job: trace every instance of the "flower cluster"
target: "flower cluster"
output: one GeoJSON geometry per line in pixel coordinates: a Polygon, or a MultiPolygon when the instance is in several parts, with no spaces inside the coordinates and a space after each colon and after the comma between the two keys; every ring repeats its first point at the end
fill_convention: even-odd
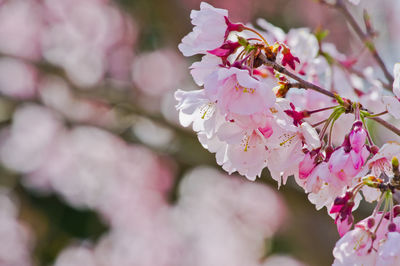
{"type": "MultiPolygon", "coordinates": [[[[348,265],[359,259],[371,262],[379,253],[379,260],[397,260],[398,251],[393,252],[393,246],[399,241],[397,219],[398,207],[393,207],[393,196],[400,187],[399,163],[396,158],[400,156],[400,144],[389,142],[379,148],[374,142],[368,125],[370,120],[375,120],[400,135],[400,131],[379,116],[400,118],[400,64],[394,65],[394,76],[387,85],[369,72],[355,73],[353,66],[357,61],[338,52],[332,43],[322,43],[323,32],[312,33],[306,28],[292,29],[287,33],[260,18],[257,23],[262,30],[257,30],[254,26],[231,22],[227,10],[215,8],[203,1],[199,11],[191,11],[193,31],[183,38],[179,48],[185,56],[199,54],[203,56],[201,61],[193,63],[190,69],[195,83],[204,88],[194,91],[178,90],[175,94],[180,121],[183,126],[192,126],[204,148],[216,154],[217,163],[229,173],[236,171],[253,181],[260,176],[264,168],[268,168],[272,178],[280,184],[285,184],[288,177],[292,176],[308,195],[309,199],[319,209],[325,206],[337,225],[339,233],[342,237],[334,251],[336,265],[348,265]],[[376,209],[370,218],[357,224],[351,232],[354,220],[352,213],[358,206],[362,198],[361,193],[368,202],[377,201],[376,209]],[[393,91],[394,97],[383,93],[385,87],[393,91]],[[381,211],[383,201],[385,206],[381,211]]],[[[329,5],[345,5],[341,2],[334,3],[324,2],[329,5]]]]}
{"type": "MultiPolygon", "coordinates": [[[[199,139],[203,146],[212,152],[216,152],[217,161],[224,169],[230,173],[237,171],[252,180],[261,175],[262,169],[269,165],[269,158],[272,150],[281,154],[281,159],[270,158],[277,161],[272,164],[285,164],[292,159],[288,150],[307,148],[312,150],[321,147],[317,132],[308,123],[294,119],[284,111],[290,109],[290,102],[282,98],[277,99],[273,89],[287,83],[285,77],[276,78],[273,68],[262,65],[261,56],[265,54],[275,58],[279,56],[282,64],[286,64],[294,69],[300,60],[292,54],[289,48],[282,42],[276,42],[273,46],[269,46],[267,40],[253,29],[242,24],[235,24],[229,21],[227,10],[217,9],[203,2],[200,11],[192,11],[192,22],[195,26],[194,30],[183,39],[179,47],[184,55],[204,54],[202,60],[191,65],[191,73],[196,83],[205,88],[197,91],[186,91],[178,90],[175,95],[179,103],[177,107],[180,112],[180,121],[182,125],[187,126],[193,123],[193,128],[198,134],[199,139]],[[210,21],[214,23],[212,27],[207,26],[210,21]]],[[[281,180],[281,174],[277,173],[272,176],[277,180],[281,180]]],[[[290,170],[285,176],[295,173],[290,170]]]]}

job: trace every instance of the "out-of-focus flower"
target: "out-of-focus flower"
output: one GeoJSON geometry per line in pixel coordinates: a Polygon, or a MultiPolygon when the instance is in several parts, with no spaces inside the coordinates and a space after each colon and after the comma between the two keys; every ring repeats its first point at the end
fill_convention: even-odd
{"type": "Polygon", "coordinates": [[[177,54],[170,50],[160,50],[149,53],[142,53],[135,58],[132,68],[132,75],[134,84],[145,94],[152,96],[161,96],[167,91],[179,85],[183,79],[185,64],[183,60],[177,54]]]}
{"type": "MultiPolygon", "coordinates": [[[[127,63],[116,58],[118,57],[112,57],[116,47],[131,47],[136,38],[132,37],[135,33],[130,22],[124,14],[113,6],[103,1],[70,1],[58,0],[56,1],[45,1],[44,6],[46,17],[47,26],[42,39],[44,56],[48,61],[65,69],[69,78],[76,84],[83,87],[90,87],[99,83],[108,70],[108,63],[111,58],[113,60],[112,73],[119,75],[116,71],[122,70],[127,71],[127,63]],[[114,63],[119,62],[126,66],[118,70],[118,66],[114,63]]],[[[132,53],[127,55],[132,58],[132,53]]]]}
{"type": "Polygon", "coordinates": [[[117,127],[117,121],[116,114],[109,104],[98,100],[81,98],[75,96],[66,82],[60,78],[52,76],[49,76],[42,79],[39,83],[39,94],[41,99],[45,105],[56,110],[69,120],[73,122],[92,124],[108,128],[113,128],[117,127]]]}
{"type": "Polygon", "coordinates": [[[27,266],[32,265],[32,263],[30,255],[32,247],[32,236],[28,228],[17,220],[18,211],[17,207],[10,197],[9,193],[2,188],[0,188],[0,237],[1,241],[0,250],[0,259],[1,265],[8,266],[27,266]]]}
{"type": "Polygon", "coordinates": [[[18,57],[37,60],[41,55],[41,42],[40,37],[44,30],[42,9],[41,8],[37,1],[27,0],[17,0],[15,1],[7,1],[2,4],[0,0],[0,39],[2,40],[0,44],[0,52],[6,54],[18,57]]]}
{"type": "Polygon", "coordinates": [[[28,173],[36,169],[47,162],[51,151],[56,143],[59,135],[63,130],[59,117],[47,109],[38,105],[28,104],[23,106],[14,113],[12,126],[3,132],[3,137],[0,152],[2,163],[7,167],[22,173],[28,173]]]}
{"type": "Polygon", "coordinates": [[[24,62],[25,61],[5,57],[0,59],[0,92],[5,95],[13,98],[22,99],[27,99],[32,98],[35,96],[37,89],[37,80],[38,76],[37,71],[33,66],[24,62]]]}
{"type": "Polygon", "coordinates": [[[268,257],[264,263],[263,262],[262,266],[274,266],[278,265],[283,266],[303,266],[305,265],[301,262],[289,256],[283,255],[274,255],[269,257],[268,257]]]}
{"type": "Polygon", "coordinates": [[[184,244],[184,253],[183,260],[180,265],[259,265],[259,260],[264,251],[264,239],[269,237],[278,229],[281,224],[286,212],[279,197],[269,188],[259,184],[247,182],[220,174],[214,170],[207,168],[198,168],[185,177],[180,187],[180,198],[175,209],[179,230],[183,236],[184,244]],[[266,203],[270,208],[264,208],[266,203]]]}
{"type": "Polygon", "coordinates": [[[100,265],[95,261],[93,251],[88,248],[82,247],[70,247],[68,248],[63,250],[58,256],[56,261],[54,265],[57,266],[71,266],[80,265],[91,266],[95,266],[100,265]]]}

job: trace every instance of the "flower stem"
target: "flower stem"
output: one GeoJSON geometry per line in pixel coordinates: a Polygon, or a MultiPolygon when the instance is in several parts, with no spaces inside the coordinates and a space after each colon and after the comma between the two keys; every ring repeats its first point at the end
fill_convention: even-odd
{"type": "Polygon", "coordinates": [[[332,109],[338,106],[330,106],[332,107],[328,107],[314,110],[309,111],[307,110],[306,112],[311,115],[312,114],[328,110],[332,109]]]}
{"type": "Polygon", "coordinates": [[[268,59],[264,54],[260,53],[259,57],[263,62],[266,65],[271,67],[277,71],[288,76],[293,79],[297,81],[301,84],[303,88],[307,89],[311,89],[316,91],[329,97],[336,99],[335,94],[319,86],[309,82],[301,78],[295,74],[287,70],[286,68],[279,64],[275,62],[268,59]]]}
{"type": "Polygon", "coordinates": [[[251,28],[247,27],[244,27],[244,29],[252,32],[259,36],[266,45],[269,46],[269,45],[265,38],[259,33],[255,30],[251,28]]]}

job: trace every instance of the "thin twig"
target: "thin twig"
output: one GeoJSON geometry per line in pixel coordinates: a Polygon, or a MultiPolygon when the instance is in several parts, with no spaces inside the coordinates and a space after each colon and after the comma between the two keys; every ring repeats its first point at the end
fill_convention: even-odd
{"type": "Polygon", "coordinates": [[[399,136],[400,136],[400,129],[396,127],[384,120],[379,117],[365,117],[371,119],[377,122],[383,126],[390,130],[399,136]]]}
{"type": "Polygon", "coordinates": [[[311,89],[332,98],[336,98],[334,93],[331,92],[319,86],[309,82],[301,78],[295,74],[287,70],[286,68],[279,64],[275,62],[268,59],[264,54],[260,53],[259,57],[263,62],[266,65],[271,67],[277,71],[299,82],[299,86],[300,86],[306,89],[311,89]]]}
{"type": "Polygon", "coordinates": [[[335,7],[342,13],[357,35],[364,44],[368,49],[372,55],[375,60],[382,70],[389,84],[393,83],[394,79],[392,75],[387,68],[381,57],[377,51],[375,45],[371,39],[370,35],[369,35],[362,30],[360,26],[344,4],[342,0],[337,0],[335,5],[330,5],[334,7],[335,7]]]}
{"type": "MultiPolygon", "coordinates": [[[[321,93],[325,95],[336,99],[335,94],[319,86],[306,81],[299,77],[295,74],[287,70],[286,68],[279,64],[268,59],[264,54],[260,53],[259,58],[264,61],[262,62],[266,65],[271,67],[277,71],[290,77],[295,80],[299,82],[299,86],[304,88],[307,89],[311,89],[321,93]]],[[[400,129],[397,128],[391,124],[382,119],[378,117],[366,117],[373,120],[377,122],[388,129],[392,131],[396,134],[400,136],[400,129]]]]}

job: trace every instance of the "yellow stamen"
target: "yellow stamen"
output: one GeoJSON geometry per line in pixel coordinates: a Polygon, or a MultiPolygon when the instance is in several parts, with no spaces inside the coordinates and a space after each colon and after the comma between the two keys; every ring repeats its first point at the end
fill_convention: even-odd
{"type": "Polygon", "coordinates": [[[248,151],[248,147],[250,138],[250,136],[246,136],[246,139],[244,151],[247,152],[248,151]]]}
{"type": "Polygon", "coordinates": [[[286,143],[290,141],[297,136],[295,135],[292,136],[284,141],[280,143],[280,146],[282,146],[286,144],[286,143]]]}
{"type": "Polygon", "coordinates": [[[243,87],[238,84],[235,86],[235,90],[237,91],[242,90],[243,93],[248,93],[253,94],[255,93],[255,89],[253,88],[249,88],[243,87]]]}
{"type": "Polygon", "coordinates": [[[278,110],[276,108],[272,107],[270,109],[271,113],[276,114],[274,113],[278,113],[278,110]]]}

